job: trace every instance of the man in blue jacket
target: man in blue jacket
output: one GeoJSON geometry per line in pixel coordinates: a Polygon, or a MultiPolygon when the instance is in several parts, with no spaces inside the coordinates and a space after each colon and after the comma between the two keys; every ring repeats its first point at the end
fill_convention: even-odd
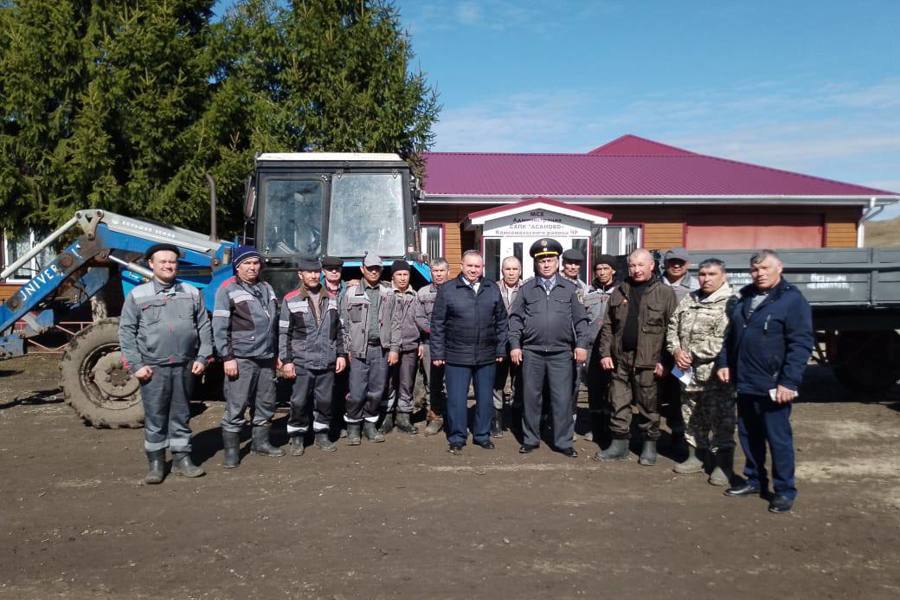
{"type": "Polygon", "coordinates": [[[495,448],[490,436],[493,407],[493,387],[496,364],[505,359],[508,334],[507,312],[497,284],[483,277],[484,258],[476,251],[470,250],[463,253],[460,276],[440,286],[435,302],[431,320],[430,350],[433,366],[444,368],[447,391],[447,401],[444,426],[451,454],[460,454],[468,437],[467,424],[468,420],[467,397],[470,382],[474,381],[476,408],[473,438],[475,444],[485,449],[495,448]]]}
{"type": "Polygon", "coordinates": [[[727,496],[769,495],[765,463],[767,443],[771,452],[774,495],[770,502],[769,511],[775,513],[789,513],[797,494],[794,475],[795,461],[790,417],[792,401],[796,398],[805,368],[812,351],[814,340],[810,307],[798,289],[782,278],[783,264],[773,250],[760,250],[750,261],[752,284],[744,287],[731,316],[731,325],[717,363],[719,379],[724,383],[734,382],[737,390],[738,424],[739,439],[746,458],[744,473],[746,481],[724,491],[727,496]]]}

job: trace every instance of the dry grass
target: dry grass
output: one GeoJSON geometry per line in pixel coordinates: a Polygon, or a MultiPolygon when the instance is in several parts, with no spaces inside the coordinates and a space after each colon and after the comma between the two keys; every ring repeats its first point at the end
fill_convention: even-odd
{"type": "Polygon", "coordinates": [[[865,247],[882,246],[896,247],[900,246],[900,217],[888,220],[872,221],[865,224],[865,247]]]}

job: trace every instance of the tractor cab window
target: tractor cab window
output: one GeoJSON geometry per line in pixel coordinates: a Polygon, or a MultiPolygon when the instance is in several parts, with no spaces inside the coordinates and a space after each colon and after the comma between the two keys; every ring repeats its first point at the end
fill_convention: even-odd
{"type": "Polygon", "coordinates": [[[264,253],[273,256],[287,256],[291,255],[314,256],[320,255],[322,250],[322,222],[323,182],[319,180],[306,180],[265,178],[261,189],[264,199],[264,235],[259,244],[264,253]]]}
{"type": "Polygon", "coordinates": [[[402,176],[398,173],[356,173],[352,174],[335,175],[332,179],[332,191],[327,248],[330,255],[345,257],[358,257],[368,250],[384,257],[404,256],[405,251],[405,231],[402,176]]]}

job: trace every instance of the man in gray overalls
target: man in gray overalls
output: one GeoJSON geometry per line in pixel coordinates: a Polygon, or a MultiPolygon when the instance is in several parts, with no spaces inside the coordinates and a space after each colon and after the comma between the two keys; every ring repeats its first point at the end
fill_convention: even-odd
{"type": "Polygon", "coordinates": [[[199,291],[189,284],[175,281],[180,250],[172,244],[157,244],[147,249],[146,256],[154,276],[151,281],[135,287],[125,299],[119,323],[119,340],[126,367],[141,383],[141,395],[145,414],[144,445],[149,463],[149,470],[144,480],[147,484],[159,484],[164,480],[165,453],[168,446],[173,456],[172,473],[195,478],[204,474],[203,469],[193,464],[190,457],[191,439],[189,403],[194,377],[202,374],[212,353],[212,342],[209,318],[199,291]]]}
{"type": "Polygon", "coordinates": [[[224,362],[224,393],[226,404],[221,424],[225,454],[223,465],[226,469],[239,466],[240,433],[244,423],[244,410],[251,401],[253,425],[251,451],[262,456],[284,456],[284,451],[271,445],[269,440],[271,424],[275,409],[275,359],[278,317],[274,289],[266,282],[260,281],[261,257],[257,250],[250,246],[239,246],[235,249],[232,264],[236,276],[223,282],[216,294],[212,323],[216,351],[224,362]]]}
{"type": "Polygon", "coordinates": [[[392,337],[392,326],[393,290],[380,280],[382,271],[382,258],[367,252],[361,268],[363,279],[359,284],[349,286],[341,302],[341,318],[344,329],[344,345],[349,354],[351,363],[348,396],[345,419],[348,424],[348,445],[360,445],[362,432],[370,442],[384,442],[385,436],[375,427],[379,417],[379,408],[385,391],[388,369],[387,357],[392,337]]]}
{"type": "Polygon", "coordinates": [[[337,299],[326,293],[320,279],[321,263],[316,259],[301,259],[297,268],[301,286],[287,294],[282,301],[279,325],[279,356],[283,364],[282,371],[286,379],[293,381],[290,416],[287,426],[292,456],[303,456],[305,444],[304,437],[309,430],[310,422],[307,406],[310,398],[314,398],[312,427],[317,445],[322,451],[334,452],[337,448],[328,436],[332,417],[332,405],[335,374],[343,372],[346,366],[342,330],[337,299]]]}

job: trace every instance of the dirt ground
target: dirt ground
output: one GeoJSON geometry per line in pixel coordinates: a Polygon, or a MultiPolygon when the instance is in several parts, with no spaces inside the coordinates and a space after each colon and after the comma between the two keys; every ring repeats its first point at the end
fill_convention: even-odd
{"type": "MultiPolygon", "coordinates": [[[[34,356],[0,364],[0,598],[467,598],[471,597],[530,598],[630,597],[635,598],[899,598],[900,586],[900,394],[897,389],[880,398],[854,397],[823,370],[812,368],[794,413],[800,495],[792,515],[770,515],[762,498],[726,498],[699,475],[675,476],[670,458],[662,457],[656,468],[639,467],[636,460],[610,465],[593,462],[594,443],[578,441],[579,459],[567,459],[544,449],[523,457],[509,434],[492,453],[470,445],[460,457],[448,455],[444,438],[390,434],[386,443],[349,448],[342,441],[337,453],[327,454],[310,447],[304,457],[275,459],[247,456],[237,471],[221,469],[220,402],[197,403],[195,454],[209,473],[198,481],[171,477],[158,487],[140,484],[146,467],[140,430],[99,430],[83,425],[59,395],[55,358],[34,356]]],[[[278,443],[284,443],[284,411],[277,417],[278,443]]]]}

